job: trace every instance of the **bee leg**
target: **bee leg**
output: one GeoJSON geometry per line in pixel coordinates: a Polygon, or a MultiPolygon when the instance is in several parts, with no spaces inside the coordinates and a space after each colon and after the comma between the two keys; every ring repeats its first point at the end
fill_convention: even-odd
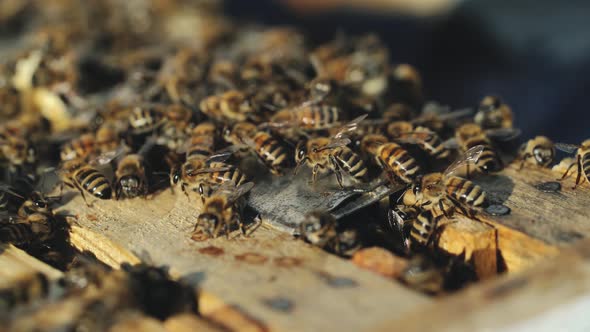
{"type": "Polygon", "coordinates": [[[254,219],[255,224],[254,225],[249,227],[248,233],[244,235],[248,237],[262,225],[262,219],[260,214],[258,214],[254,219]]]}
{"type": "Polygon", "coordinates": [[[317,164],[313,167],[312,172],[312,184],[315,184],[317,177],[317,176],[320,166],[321,165],[317,164]]]}
{"type": "Polygon", "coordinates": [[[469,179],[470,179],[470,172],[469,163],[467,163],[466,168],[466,178],[469,179]]]}
{"type": "Polygon", "coordinates": [[[438,224],[440,220],[440,216],[436,216],[435,218],[434,216],[434,221],[432,229],[432,231],[429,235],[425,245],[426,249],[427,248],[433,243],[435,237],[434,234],[437,233],[438,228],[438,224]]]}
{"type": "Polygon", "coordinates": [[[336,174],[337,180],[339,184],[340,188],[344,188],[342,180],[342,170],[340,166],[337,162],[334,156],[330,155],[329,159],[332,164],[334,168],[334,173],[336,174]]]}
{"type": "Polygon", "coordinates": [[[83,190],[80,186],[76,185],[76,186],[80,193],[84,201],[88,207],[92,207],[92,204],[88,203],[87,199],[86,198],[83,190]]]}
{"type": "Polygon", "coordinates": [[[438,206],[442,213],[446,218],[450,219],[450,215],[448,213],[445,208],[442,200],[439,200],[438,202],[438,206]]]}
{"type": "Polygon", "coordinates": [[[572,189],[574,191],[580,182],[582,173],[581,157],[578,153],[577,160],[577,176],[575,184],[572,189]]]}
{"type": "Polygon", "coordinates": [[[181,185],[181,189],[183,193],[184,193],[187,198],[187,202],[188,200],[190,203],[190,199],[187,188],[186,187],[186,183],[182,182],[181,185]]]}
{"type": "Polygon", "coordinates": [[[560,179],[558,179],[558,181],[562,181],[563,180],[567,177],[569,172],[571,169],[572,168],[577,164],[575,162],[571,164],[570,165],[566,170],[566,171],[560,179]]]}

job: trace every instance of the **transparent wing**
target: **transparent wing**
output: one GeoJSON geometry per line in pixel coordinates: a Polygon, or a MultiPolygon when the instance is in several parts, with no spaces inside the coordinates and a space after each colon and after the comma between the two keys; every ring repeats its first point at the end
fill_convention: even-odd
{"type": "Polygon", "coordinates": [[[131,151],[131,149],[127,146],[125,144],[121,144],[117,149],[109,151],[102,153],[94,159],[90,160],[89,164],[94,165],[105,165],[109,163],[115,159],[131,151]]]}
{"type": "Polygon", "coordinates": [[[567,153],[575,153],[579,147],[579,146],[571,144],[561,143],[555,143],[555,147],[558,149],[567,153]]]}
{"type": "Polygon", "coordinates": [[[359,124],[368,116],[368,114],[364,114],[354,119],[340,128],[340,129],[335,136],[334,134],[334,139],[338,139],[346,137],[347,134],[357,129],[359,124]]]}
{"type": "Polygon", "coordinates": [[[439,115],[439,119],[443,121],[445,121],[466,117],[472,115],[475,111],[471,108],[465,108],[463,109],[455,110],[451,112],[446,113],[439,115]]]}
{"type": "Polygon", "coordinates": [[[516,128],[500,128],[498,129],[487,130],[485,135],[492,139],[498,141],[509,141],[514,139],[520,135],[521,134],[521,130],[516,128]]]}
{"type": "Polygon", "coordinates": [[[451,175],[459,169],[464,166],[468,164],[475,164],[478,160],[480,156],[484,149],[484,145],[478,145],[473,147],[467,151],[446,169],[443,174],[443,178],[451,175]]]}
{"type": "Polygon", "coordinates": [[[25,199],[24,198],[21,194],[15,192],[13,188],[10,185],[6,184],[0,184],[0,191],[11,194],[12,195],[21,198],[25,199]]]}
{"type": "Polygon", "coordinates": [[[224,162],[228,160],[239,148],[239,146],[233,145],[226,148],[218,151],[209,156],[206,160],[207,163],[220,162],[224,162]]]}
{"type": "Polygon", "coordinates": [[[333,140],[328,144],[317,149],[318,152],[321,151],[332,149],[345,146],[351,143],[351,140],[348,138],[339,138],[341,139],[337,139],[333,140]]]}
{"type": "Polygon", "coordinates": [[[250,191],[254,186],[254,182],[248,182],[236,187],[234,181],[229,181],[222,184],[214,191],[213,195],[220,195],[225,196],[230,204],[234,202],[241,197],[250,191]]]}

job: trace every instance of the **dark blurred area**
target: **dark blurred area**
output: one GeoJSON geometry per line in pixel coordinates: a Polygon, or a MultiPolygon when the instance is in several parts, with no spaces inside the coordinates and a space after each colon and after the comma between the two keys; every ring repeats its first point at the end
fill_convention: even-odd
{"type": "Polygon", "coordinates": [[[523,130],[522,139],[542,134],[556,141],[577,143],[588,137],[586,127],[590,117],[587,107],[586,87],[590,85],[590,40],[586,34],[590,29],[590,1],[476,0],[460,2],[446,14],[419,16],[395,14],[395,11],[361,10],[357,8],[332,8],[302,13],[286,6],[286,2],[269,0],[259,1],[232,0],[226,3],[227,14],[244,21],[255,20],[267,24],[294,25],[302,29],[319,42],[329,40],[339,31],[355,34],[376,32],[390,48],[392,62],[412,64],[420,70],[428,98],[455,107],[475,107],[484,95],[494,94],[500,96],[512,107],[516,117],[516,125],[523,130]]]}

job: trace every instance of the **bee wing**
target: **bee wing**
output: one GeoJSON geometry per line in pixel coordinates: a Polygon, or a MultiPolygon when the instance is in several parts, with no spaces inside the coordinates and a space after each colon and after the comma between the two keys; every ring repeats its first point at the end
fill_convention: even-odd
{"type": "Polygon", "coordinates": [[[440,115],[439,118],[440,120],[445,121],[452,120],[469,116],[473,114],[474,112],[475,111],[471,108],[464,108],[445,113],[440,115]]]}
{"type": "Polygon", "coordinates": [[[391,229],[398,230],[402,229],[403,226],[405,221],[404,220],[400,214],[395,209],[391,208],[389,209],[388,210],[388,222],[391,229]]]}
{"type": "Polygon", "coordinates": [[[230,170],[234,169],[234,166],[228,165],[227,166],[213,167],[203,168],[193,172],[191,172],[192,177],[193,176],[201,174],[209,173],[222,172],[230,171],[230,170]]]}
{"type": "Polygon", "coordinates": [[[359,123],[361,123],[368,115],[369,114],[364,114],[354,119],[340,128],[340,129],[335,136],[334,134],[334,139],[338,139],[346,137],[346,135],[350,132],[355,131],[358,127],[359,123]]]}
{"type": "Polygon", "coordinates": [[[498,128],[500,129],[497,129],[487,130],[485,135],[494,140],[501,141],[509,141],[514,139],[520,135],[521,134],[521,130],[516,128],[498,128]]]}
{"type": "Polygon", "coordinates": [[[408,143],[413,144],[420,143],[426,141],[430,139],[436,135],[436,134],[428,130],[423,131],[403,132],[398,135],[394,137],[395,140],[402,143],[408,143]]]}
{"type": "Polygon", "coordinates": [[[207,163],[218,162],[224,162],[228,160],[233,154],[235,152],[239,149],[239,146],[231,145],[231,146],[213,153],[213,154],[209,156],[206,160],[207,163]]]}
{"type": "MultiPolygon", "coordinates": [[[[241,185],[236,188],[232,188],[229,192],[227,196],[229,202],[233,203],[234,202],[241,197],[246,194],[254,187],[254,183],[252,182],[248,182],[241,185]]],[[[233,184],[233,181],[228,183],[233,184]]]]}
{"type": "Polygon", "coordinates": [[[99,165],[105,165],[109,163],[115,159],[129,152],[130,148],[124,144],[121,144],[117,149],[109,151],[102,153],[94,159],[90,160],[89,164],[94,166],[99,165]]]}
{"type": "Polygon", "coordinates": [[[345,146],[351,143],[351,140],[348,138],[339,138],[341,139],[337,139],[333,140],[328,144],[317,149],[316,151],[318,152],[322,151],[336,148],[345,146]]]}
{"type": "Polygon", "coordinates": [[[467,151],[446,169],[443,174],[443,178],[451,175],[460,168],[470,163],[476,163],[484,149],[484,145],[478,145],[473,147],[467,151]]]}
{"type": "Polygon", "coordinates": [[[567,153],[575,153],[579,147],[579,146],[571,144],[561,143],[555,143],[555,148],[557,148],[557,149],[567,153]]]}

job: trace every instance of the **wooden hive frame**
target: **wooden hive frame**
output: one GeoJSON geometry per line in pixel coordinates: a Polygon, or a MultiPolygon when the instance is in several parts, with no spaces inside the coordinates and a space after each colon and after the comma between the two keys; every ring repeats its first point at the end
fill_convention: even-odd
{"type": "MultiPolygon", "coordinates": [[[[68,202],[60,209],[78,217],[71,229],[70,242],[80,250],[93,252],[98,259],[116,268],[123,262],[138,263],[141,256],[147,256],[155,265],[169,265],[174,276],[183,278],[200,289],[200,312],[204,318],[230,330],[243,331],[311,331],[320,330],[365,331],[399,329],[417,331],[426,328],[443,331],[473,330],[479,327],[502,327],[513,326],[578,299],[590,292],[590,242],[584,240],[590,233],[589,208],[590,202],[589,187],[586,183],[573,192],[571,180],[566,180],[559,193],[544,193],[535,188],[537,183],[555,180],[559,175],[550,170],[527,166],[523,171],[514,163],[497,175],[486,178],[481,183],[495,201],[501,201],[513,211],[509,215],[500,217],[480,216],[483,222],[460,217],[442,227],[437,245],[443,250],[455,254],[464,253],[474,261],[478,276],[489,279],[449,296],[431,298],[406,288],[401,284],[360,268],[348,261],[330,254],[263,225],[248,238],[221,238],[199,242],[191,240],[190,236],[199,207],[196,201],[189,202],[184,196],[164,191],[147,200],[109,201],[94,202],[92,208],[88,208],[79,195],[67,195],[68,202]],[[500,265],[509,273],[494,277],[500,265]],[[425,311],[429,318],[423,319],[425,311]]],[[[12,246],[0,254],[0,273],[17,264],[53,274],[60,274],[12,246]]],[[[193,322],[193,318],[182,317],[168,325],[179,329],[186,324],[203,324],[203,329],[217,329],[206,322],[193,322]]],[[[160,322],[144,322],[146,331],[160,322]]]]}

